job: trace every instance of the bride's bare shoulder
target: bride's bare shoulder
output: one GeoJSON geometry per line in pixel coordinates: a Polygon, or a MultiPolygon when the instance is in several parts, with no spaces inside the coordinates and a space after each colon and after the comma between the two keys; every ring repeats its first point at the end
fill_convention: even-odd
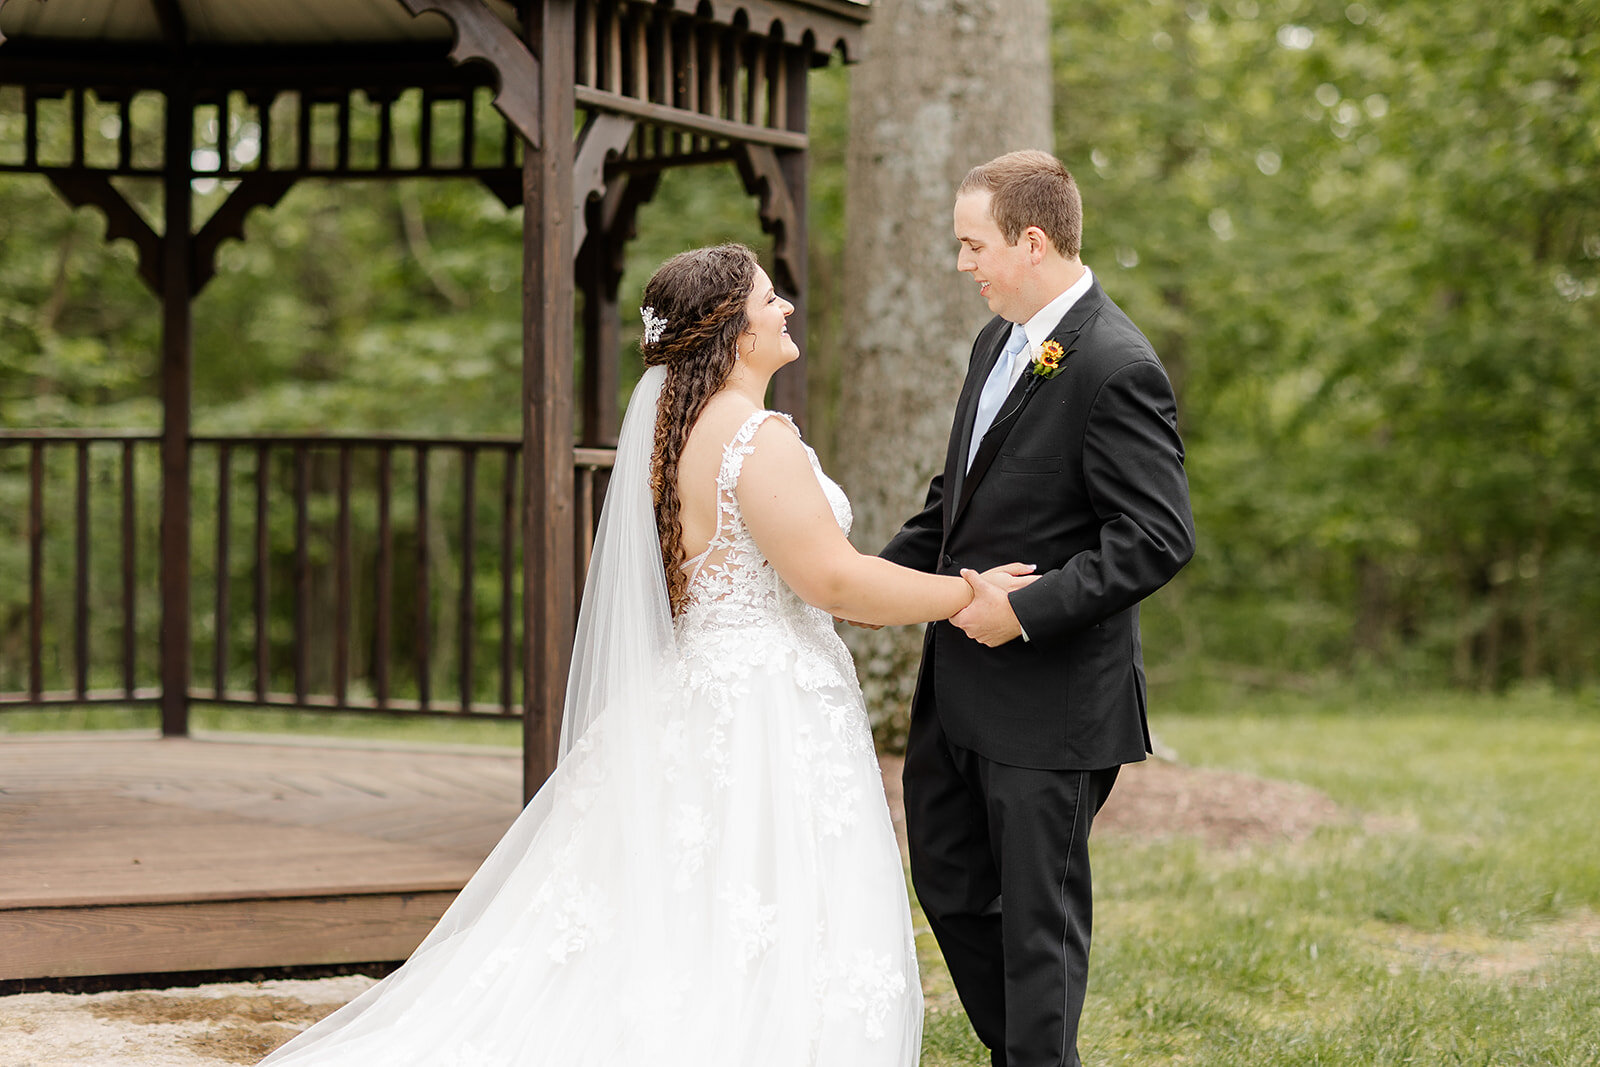
{"type": "Polygon", "coordinates": [[[689,432],[686,449],[708,449],[720,453],[722,447],[729,443],[745,422],[760,410],[748,398],[730,393],[720,393],[709,400],[689,432]]]}
{"type": "Polygon", "coordinates": [[[692,494],[697,486],[715,482],[722,461],[723,447],[731,439],[745,419],[757,409],[747,399],[719,394],[710,399],[696,419],[685,439],[680,459],[680,492],[692,494]]]}

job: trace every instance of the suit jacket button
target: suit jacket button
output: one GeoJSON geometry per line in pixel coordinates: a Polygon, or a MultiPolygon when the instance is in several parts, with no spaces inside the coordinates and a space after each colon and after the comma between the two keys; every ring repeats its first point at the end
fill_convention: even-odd
{"type": "Polygon", "coordinates": [[[944,554],[941,559],[941,565],[944,567],[949,567],[953,565],[954,561],[948,554],[944,554]]]}

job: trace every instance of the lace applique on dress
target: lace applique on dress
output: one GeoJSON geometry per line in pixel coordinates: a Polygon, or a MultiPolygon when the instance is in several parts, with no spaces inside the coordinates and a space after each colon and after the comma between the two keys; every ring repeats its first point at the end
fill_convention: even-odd
{"type": "MultiPolygon", "coordinates": [[[[756,450],[752,439],[766,419],[777,418],[794,428],[793,420],[778,411],[759,411],[750,416],[725,446],[717,478],[717,527],[705,551],[684,565],[689,572],[689,602],[679,619],[679,635],[702,626],[728,627],[744,624],[771,625],[784,623],[806,625],[823,622],[832,633],[829,615],[806,604],[785,585],[759,550],[744,521],[736,493],[744,460],[756,450]]],[[[824,474],[812,448],[804,446],[815,474],[842,530],[848,535],[852,521],[851,507],[841,488],[824,474]]],[[[837,684],[837,674],[816,678],[817,685],[837,684]]]]}
{"type": "Polygon", "coordinates": [[[739,966],[744,969],[775,942],[775,921],[778,916],[778,907],[764,903],[760,892],[754,885],[726,886],[717,898],[725,906],[722,914],[731,942],[736,946],[739,966]]]}
{"type": "MultiPolygon", "coordinates": [[[[754,436],[764,422],[776,417],[794,428],[793,420],[779,412],[764,410],[752,414],[724,447],[717,479],[717,528],[705,551],[684,565],[689,572],[688,601],[675,622],[681,656],[680,681],[698,693],[710,693],[729,713],[749,695],[745,682],[756,669],[781,671],[803,689],[817,695],[836,742],[851,751],[871,750],[871,736],[856,694],[858,688],[853,663],[827,612],[805,603],[780,577],[759,549],[744,520],[736,492],[744,460],[755,451],[754,436]]],[[[849,503],[842,489],[823,472],[812,448],[805,446],[814,472],[842,531],[848,534],[853,519],[849,503]]],[[[720,777],[729,770],[719,757],[724,739],[713,729],[707,753],[720,777]]]]}

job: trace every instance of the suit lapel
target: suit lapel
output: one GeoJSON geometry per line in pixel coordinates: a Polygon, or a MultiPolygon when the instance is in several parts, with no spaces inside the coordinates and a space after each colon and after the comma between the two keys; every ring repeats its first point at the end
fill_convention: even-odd
{"type": "Polygon", "coordinates": [[[984,385],[1000,356],[1010,335],[1010,323],[999,329],[979,363],[968,376],[958,402],[955,424],[958,429],[958,441],[951,457],[951,470],[946,480],[950,488],[944,497],[944,523],[947,530],[953,520],[956,501],[962,492],[967,475],[966,457],[969,453],[977,405],[984,385]]]}
{"type": "MultiPolygon", "coordinates": [[[[980,444],[971,466],[951,494],[956,502],[953,508],[947,503],[946,528],[947,532],[961,516],[976,487],[993,463],[1011,430],[1017,423],[1032,397],[1048,383],[1028,370],[1021,375],[980,444]]],[[[1104,302],[1105,295],[1096,278],[1087,292],[1070,307],[1049,338],[1062,345],[1069,358],[1077,335],[1104,302]]],[[[974,411],[964,411],[964,433],[958,461],[963,466],[970,443],[974,411]]],[[[991,369],[998,354],[998,349],[986,363],[991,369]]],[[[970,407],[977,407],[974,399],[970,407]]]]}
{"type": "Polygon", "coordinates": [[[961,485],[952,520],[960,516],[976,487],[997,456],[1012,426],[1016,423],[1027,404],[1043,382],[1029,370],[1020,376],[1003,403],[1000,411],[983,438],[961,485]]]}

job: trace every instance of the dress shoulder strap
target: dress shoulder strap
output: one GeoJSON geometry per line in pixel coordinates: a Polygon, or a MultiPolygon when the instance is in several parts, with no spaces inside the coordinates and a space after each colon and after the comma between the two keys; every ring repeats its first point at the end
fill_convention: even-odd
{"type": "Polygon", "coordinates": [[[792,418],[784,413],[772,410],[761,410],[753,413],[744,421],[729,442],[724,445],[722,463],[719,471],[718,484],[720,491],[731,494],[737,484],[744,458],[754,452],[753,437],[763,423],[771,418],[778,418],[788,424],[798,436],[799,431],[792,418]]]}

